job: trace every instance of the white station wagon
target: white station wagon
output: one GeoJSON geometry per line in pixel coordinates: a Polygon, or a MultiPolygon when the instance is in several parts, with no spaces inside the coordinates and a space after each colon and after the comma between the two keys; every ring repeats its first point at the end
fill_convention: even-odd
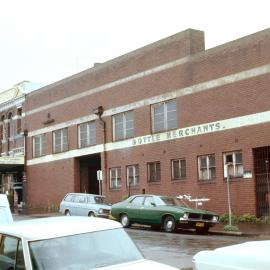
{"type": "Polygon", "coordinates": [[[95,217],[101,217],[108,218],[111,210],[111,205],[108,204],[105,197],[100,195],[91,194],[83,193],[69,193],[64,196],[64,197],[60,204],[60,210],[59,208],[60,213],[70,216],[71,215],[95,217]]]}
{"type": "Polygon", "coordinates": [[[80,217],[52,217],[13,222],[5,225],[0,225],[0,270],[72,270],[109,269],[136,270],[152,269],[159,270],[176,270],[176,268],[145,259],[122,227],[120,223],[107,219],[80,217]]]}

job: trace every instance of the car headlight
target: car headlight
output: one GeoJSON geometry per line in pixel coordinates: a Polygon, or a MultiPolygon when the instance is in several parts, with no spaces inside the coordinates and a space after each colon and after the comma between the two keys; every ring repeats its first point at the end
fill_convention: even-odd
{"type": "Polygon", "coordinates": [[[213,216],[212,219],[213,222],[218,222],[219,217],[217,216],[213,216]]]}
{"type": "Polygon", "coordinates": [[[188,220],[188,213],[184,213],[184,215],[179,219],[182,220],[188,220]]]}
{"type": "Polygon", "coordinates": [[[103,212],[103,209],[99,209],[98,212],[100,214],[104,213],[103,212]]]}

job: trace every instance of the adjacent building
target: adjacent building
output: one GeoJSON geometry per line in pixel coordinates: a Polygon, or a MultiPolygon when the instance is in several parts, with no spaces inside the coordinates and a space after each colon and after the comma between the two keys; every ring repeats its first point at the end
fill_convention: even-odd
{"type": "MultiPolygon", "coordinates": [[[[250,213],[260,216],[269,214],[270,111],[270,29],[265,30],[211,49],[205,50],[203,31],[190,29],[154,43],[105,63],[97,64],[92,68],[60,81],[29,93],[26,98],[23,112],[26,153],[27,204],[31,207],[48,207],[57,206],[66,192],[102,193],[106,195],[111,202],[115,202],[130,194],[145,193],[180,195],[186,194],[196,198],[210,198],[203,206],[222,214],[228,212],[227,182],[229,178],[232,210],[236,214],[250,213]]],[[[11,114],[20,119],[21,112],[19,107],[11,114]]],[[[4,119],[10,119],[8,112],[4,119]]]]}

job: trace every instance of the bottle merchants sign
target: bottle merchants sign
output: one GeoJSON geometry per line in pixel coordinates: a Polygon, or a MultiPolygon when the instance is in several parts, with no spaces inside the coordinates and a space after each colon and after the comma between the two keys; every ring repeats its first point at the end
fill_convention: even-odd
{"type": "Polygon", "coordinates": [[[24,163],[24,156],[12,156],[14,157],[8,156],[3,156],[5,157],[0,157],[0,164],[12,165],[16,164],[14,165],[23,165],[24,163]]]}

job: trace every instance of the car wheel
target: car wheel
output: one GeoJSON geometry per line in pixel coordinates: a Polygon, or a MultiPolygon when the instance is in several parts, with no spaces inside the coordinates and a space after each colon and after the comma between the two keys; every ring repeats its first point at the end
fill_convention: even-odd
{"type": "Polygon", "coordinates": [[[65,210],[65,215],[67,216],[71,216],[70,211],[69,210],[65,210]]]}
{"type": "Polygon", "coordinates": [[[167,218],[166,216],[163,222],[163,228],[165,232],[171,232],[175,231],[176,225],[175,219],[171,216],[167,216],[167,218]]]}
{"type": "Polygon", "coordinates": [[[120,222],[124,228],[126,228],[130,227],[131,224],[130,223],[129,217],[125,214],[122,214],[120,217],[120,222]]]}
{"type": "Polygon", "coordinates": [[[95,217],[95,216],[94,212],[89,212],[88,215],[88,217],[95,217]]]}

